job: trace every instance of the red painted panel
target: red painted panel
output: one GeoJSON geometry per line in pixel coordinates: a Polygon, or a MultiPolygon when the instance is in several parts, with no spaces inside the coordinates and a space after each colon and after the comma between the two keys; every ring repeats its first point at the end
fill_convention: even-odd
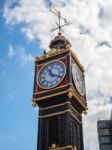
{"type": "MultiPolygon", "coordinates": [[[[67,75],[65,75],[65,76],[61,83],[55,87],[55,88],[63,86],[67,84],[67,75]]],[[[37,91],[36,89],[37,93],[47,91],[49,89],[45,89],[41,88],[37,83],[36,86],[37,91]]],[[[62,63],[66,64],[64,65],[67,66],[67,61],[65,56],[64,58],[61,58],[57,60],[64,62],[62,63]]],[[[43,63],[41,66],[38,66],[38,72],[41,68],[42,67],[45,65],[43,63]]],[[[55,61],[55,60],[54,59],[54,61],[55,61]]],[[[51,89],[52,91],[52,88],[51,89]]]]}

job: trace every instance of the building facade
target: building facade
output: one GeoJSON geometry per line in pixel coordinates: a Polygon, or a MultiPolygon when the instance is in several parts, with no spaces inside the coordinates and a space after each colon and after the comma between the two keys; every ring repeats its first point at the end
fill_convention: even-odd
{"type": "Polygon", "coordinates": [[[110,120],[99,120],[97,123],[98,134],[99,144],[100,150],[112,150],[112,115],[110,120]]]}

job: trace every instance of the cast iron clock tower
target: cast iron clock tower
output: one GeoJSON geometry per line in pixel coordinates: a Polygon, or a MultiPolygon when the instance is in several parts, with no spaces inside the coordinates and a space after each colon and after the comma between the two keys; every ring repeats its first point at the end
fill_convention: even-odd
{"type": "MultiPolygon", "coordinates": [[[[84,76],[84,67],[80,63],[75,53],[72,51],[71,44],[62,34],[59,29],[58,35],[50,42],[49,46],[50,50],[46,52],[40,57],[35,57],[35,69],[34,82],[33,97],[32,101],[33,105],[38,105],[39,109],[38,124],[38,135],[37,150],[84,150],[83,142],[82,115],[83,112],[86,112],[87,108],[86,97],[85,83],[84,76]]],[[[61,25],[59,28],[61,29],[61,25]]]]}

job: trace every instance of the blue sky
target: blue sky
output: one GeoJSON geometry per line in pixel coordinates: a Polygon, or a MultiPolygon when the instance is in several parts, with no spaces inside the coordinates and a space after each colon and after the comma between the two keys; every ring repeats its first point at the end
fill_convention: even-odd
{"type": "MultiPolygon", "coordinates": [[[[0,0],[0,98],[1,96],[0,103],[0,149],[3,150],[9,149],[10,150],[31,150],[36,149],[38,116],[37,108],[33,108],[31,103],[33,87],[34,63],[34,57],[42,55],[44,49],[49,50],[48,46],[51,40],[57,35],[57,31],[51,33],[50,30],[56,27],[57,18],[49,11],[49,1],[45,0],[39,0],[35,1],[29,0],[0,0]]],[[[112,83],[112,68],[112,46],[112,15],[111,0],[106,1],[104,0],[96,0],[92,1],[84,0],[63,0],[51,0],[52,4],[59,10],[66,19],[72,23],[68,28],[64,28],[64,34],[71,43],[72,45],[72,50],[77,54],[79,59],[85,68],[85,75],[88,106],[88,116],[83,116],[84,128],[84,136],[85,150],[98,150],[97,127],[96,129],[97,120],[101,118],[109,119],[112,108],[112,83]]]]}
{"type": "Polygon", "coordinates": [[[6,25],[5,20],[3,17],[3,9],[5,1],[3,0],[0,4],[0,98],[0,132],[0,149],[3,150],[9,149],[10,150],[15,150],[13,149],[19,150],[23,150],[28,149],[26,150],[36,149],[37,131],[37,111],[32,107],[32,103],[31,101],[32,97],[33,85],[33,77],[34,65],[33,61],[29,62],[29,61],[25,62],[21,60],[16,56],[13,58],[9,56],[9,45],[14,45],[12,46],[16,49],[22,47],[23,50],[24,48],[24,54],[26,55],[31,54],[35,57],[37,55],[42,53],[43,52],[39,49],[38,42],[36,40],[29,43],[27,41],[24,34],[21,33],[20,29],[22,25],[23,24],[17,25],[12,27],[8,25],[6,25]]]}

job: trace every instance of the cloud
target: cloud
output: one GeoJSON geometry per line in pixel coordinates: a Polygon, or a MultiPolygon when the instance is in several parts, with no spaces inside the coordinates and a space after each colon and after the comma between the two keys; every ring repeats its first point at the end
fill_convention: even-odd
{"type": "Polygon", "coordinates": [[[98,43],[97,47],[103,46],[107,46],[107,47],[111,48],[111,46],[108,41],[102,41],[98,43]]]}
{"type": "MultiPolygon", "coordinates": [[[[112,47],[111,48],[112,42],[112,12],[111,5],[112,1],[110,0],[107,1],[103,0],[97,0],[92,1],[88,0],[51,0],[52,4],[57,7],[61,11],[63,16],[67,18],[68,21],[72,22],[71,26],[64,28],[65,35],[71,42],[73,46],[73,50],[78,54],[79,59],[84,66],[86,70],[85,74],[86,82],[87,94],[89,111],[88,116],[84,117],[84,132],[89,134],[85,134],[85,148],[91,150],[98,150],[97,135],[97,130],[96,125],[97,119],[101,116],[107,116],[112,108],[111,104],[112,90],[112,47]]],[[[49,10],[48,5],[49,5],[48,1],[42,0],[35,1],[27,0],[19,0],[17,5],[11,5],[12,3],[11,1],[5,5],[4,10],[4,17],[7,25],[13,25],[24,24],[21,29],[21,30],[27,38],[28,41],[35,40],[40,40],[40,46],[42,49],[45,48],[48,50],[48,45],[50,41],[54,36],[58,32],[50,33],[49,30],[56,27],[55,23],[57,19],[49,10]]],[[[22,48],[18,56],[19,60],[24,60],[24,62],[28,61],[33,60],[32,56],[26,54],[22,48]],[[22,56],[19,55],[22,54],[22,56]]],[[[15,56],[15,55],[12,51],[12,55],[15,56]]]]}
{"type": "Polygon", "coordinates": [[[34,57],[30,54],[28,54],[26,53],[24,48],[18,46],[14,46],[10,44],[9,45],[8,54],[9,58],[14,58],[18,61],[19,61],[21,65],[28,64],[26,63],[33,62],[34,61],[34,57]]]}
{"type": "Polygon", "coordinates": [[[8,56],[11,58],[15,55],[14,49],[13,49],[12,45],[9,44],[8,56]]]}
{"type": "MultiPolygon", "coordinates": [[[[112,104],[109,104],[97,105],[97,99],[96,101],[92,101],[88,103],[90,109],[87,116],[83,116],[84,125],[83,123],[84,129],[84,140],[85,148],[89,149],[90,150],[98,150],[99,148],[98,138],[97,131],[97,121],[100,119],[105,119],[109,120],[110,119],[110,115],[111,111],[108,110],[111,110],[112,106],[111,106],[112,104]]],[[[99,100],[102,101],[102,99],[99,100]]]]}
{"type": "Polygon", "coordinates": [[[112,12],[110,3],[109,3],[104,6],[106,7],[101,7],[99,13],[100,23],[104,26],[110,26],[110,23],[112,26],[112,22],[111,18],[112,16],[112,12]]]}

